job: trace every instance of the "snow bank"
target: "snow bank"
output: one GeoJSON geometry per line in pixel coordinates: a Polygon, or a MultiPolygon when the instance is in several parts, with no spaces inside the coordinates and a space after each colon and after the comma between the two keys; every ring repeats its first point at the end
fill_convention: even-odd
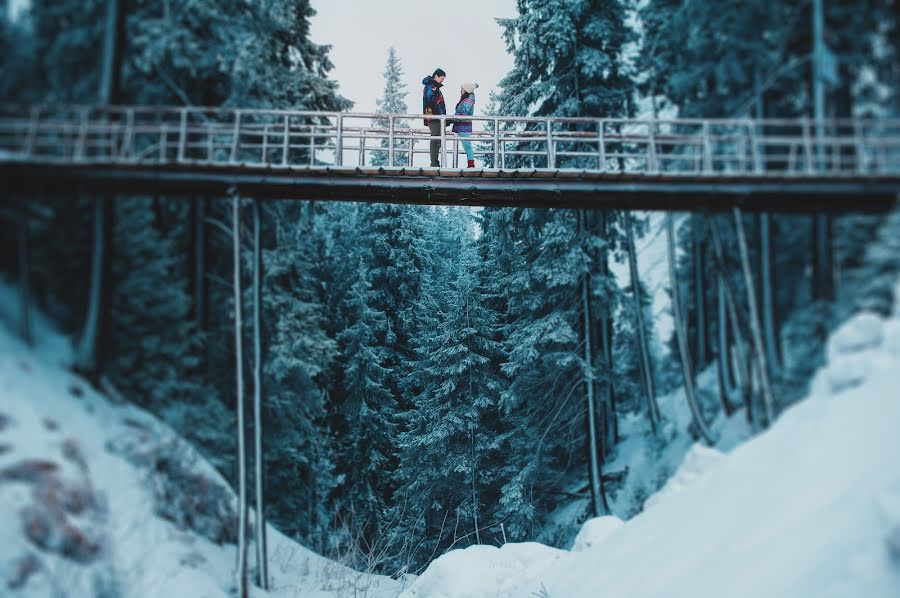
{"type": "Polygon", "coordinates": [[[499,548],[489,545],[475,545],[459,550],[450,551],[430,564],[426,575],[418,579],[400,598],[475,598],[485,596],[516,596],[519,584],[522,579],[539,576],[554,565],[567,552],[537,543],[508,543],[499,548]]]}
{"type": "MultiPolygon", "coordinates": [[[[223,477],[188,444],[155,417],[131,405],[114,403],[62,366],[71,362],[71,345],[40,313],[34,313],[38,347],[29,350],[17,337],[18,296],[9,285],[0,285],[0,588],[2,597],[70,597],[115,596],[119,598],[224,598],[230,595],[235,549],[233,542],[235,497],[223,477]],[[171,504],[161,504],[160,497],[171,499],[171,504]],[[180,518],[176,515],[189,508],[191,512],[180,518]]],[[[360,573],[321,557],[269,527],[271,593],[255,589],[253,596],[334,598],[353,595],[380,598],[395,598],[404,585],[388,578],[360,573]]]]}
{"type": "Polygon", "coordinates": [[[602,543],[615,531],[622,527],[623,521],[617,517],[613,516],[603,516],[590,519],[584,523],[576,537],[572,548],[572,552],[583,552],[602,543]]]}
{"type": "Polygon", "coordinates": [[[436,560],[410,589],[406,596],[445,596],[441,589],[465,583],[465,597],[522,596],[632,598],[668,597],[713,598],[814,598],[895,598],[900,595],[900,363],[900,313],[889,322],[872,314],[861,314],[848,322],[830,339],[827,365],[819,372],[810,397],[784,412],[772,428],[724,455],[708,449],[691,449],[673,481],[640,514],[585,550],[555,557],[552,566],[532,569],[492,568],[497,559],[467,558],[460,555],[491,554],[493,549],[478,548],[478,552],[453,551],[436,560]]]}

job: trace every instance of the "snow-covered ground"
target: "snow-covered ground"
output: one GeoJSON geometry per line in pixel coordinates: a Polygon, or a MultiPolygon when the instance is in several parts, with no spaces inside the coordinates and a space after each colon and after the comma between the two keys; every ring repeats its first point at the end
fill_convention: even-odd
{"type": "MultiPolygon", "coordinates": [[[[29,349],[14,335],[18,301],[13,288],[0,283],[0,596],[39,598],[213,598],[229,596],[235,553],[234,494],[218,473],[168,427],[142,409],[109,400],[67,369],[72,353],[68,339],[57,333],[46,319],[36,313],[37,348],[29,349]]],[[[318,555],[268,527],[272,592],[254,591],[253,596],[300,597],[341,597],[345,596],[396,597],[403,585],[388,578],[361,574],[318,555]]]]}
{"type": "Polygon", "coordinates": [[[436,560],[404,594],[403,598],[438,597],[471,598],[512,596],[635,598],[649,597],[886,598],[900,595],[900,323],[900,308],[887,320],[873,314],[858,314],[832,335],[828,345],[828,362],[814,379],[810,396],[784,412],[769,430],[724,454],[711,448],[689,447],[675,476],[645,504],[645,511],[623,524],[611,517],[589,521],[570,553],[536,544],[509,544],[501,547],[477,546],[450,552],[436,560]]]}

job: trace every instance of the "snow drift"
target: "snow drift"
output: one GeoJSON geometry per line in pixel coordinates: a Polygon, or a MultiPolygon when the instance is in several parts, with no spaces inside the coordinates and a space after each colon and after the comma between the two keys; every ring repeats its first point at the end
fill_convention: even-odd
{"type": "Polygon", "coordinates": [[[547,554],[548,548],[526,544],[492,549],[478,546],[451,552],[437,559],[402,596],[467,598],[507,596],[584,597],[751,598],[900,597],[900,309],[889,320],[867,312],[854,317],[832,335],[827,348],[828,364],[815,376],[810,397],[784,412],[771,429],[724,455],[702,447],[690,451],[674,479],[648,501],[644,512],[624,524],[588,522],[579,551],[547,554]],[[530,566],[535,560],[552,566],[530,566]]]}
{"type": "MultiPolygon", "coordinates": [[[[192,447],[152,415],[132,405],[108,399],[66,368],[71,358],[70,344],[41,314],[36,314],[37,347],[29,350],[12,334],[17,297],[11,288],[0,283],[0,595],[4,597],[105,598],[216,598],[229,596],[235,555],[235,496],[224,479],[192,447]]],[[[324,597],[360,596],[395,598],[403,584],[388,578],[360,573],[329,560],[292,541],[269,526],[271,593],[254,588],[253,596],[309,596],[324,597]]]]}

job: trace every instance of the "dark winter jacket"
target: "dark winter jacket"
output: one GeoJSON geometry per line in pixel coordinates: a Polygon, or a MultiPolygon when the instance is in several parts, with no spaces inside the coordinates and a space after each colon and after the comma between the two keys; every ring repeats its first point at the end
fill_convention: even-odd
{"type": "MultiPolygon", "coordinates": [[[[444,98],[441,90],[442,84],[434,80],[432,76],[424,77],[422,82],[424,86],[423,93],[423,114],[435,114],[442,115],[446,114],[446,110],[444,98]]],[[[431,119],[424,120],[426,126],[431,123],[431,119]]]]}
{"type": "MultiPolygon", "coordinates": [[[[455,109],[455,115],[470,116],[474,114],[475,98],[474,94],[468,93],[466,97],[460,100],[455,109]]],[[[472,122],[473,121],[459,120],[454,119],[453,131],[459,133],[471,133],[473,129],[472,122]]]]}

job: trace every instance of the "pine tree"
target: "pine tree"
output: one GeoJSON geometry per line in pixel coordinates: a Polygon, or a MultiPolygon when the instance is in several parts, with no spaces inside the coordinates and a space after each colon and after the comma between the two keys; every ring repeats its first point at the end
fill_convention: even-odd
{"type": "Polygon", "coordinates": [[[409,556],[415,565],[424,566],[429,556],[447,548],[463,534],[462,545],[482,542],[488,535],[481,529],[492,504],[483,499],[491,496],[494,483],[493,465],[501,455],[497,454],[496,433],[492,426],[500,385],[494,366],[502,349],[491,337],[495,324],[493,312],[482,305],[477,262],[469,209],[451,208],[447,216],[435,211],[428,233],[431,264],[426,270],[418,310],[418,331],[415,341],[417,355],[415,373],[419,390],[413,398],[413,408],[404,415],[404,430],[399,434],[400,462],[396,477],[400,483],[394,509],[400,524],[392,535],[394,544],[409,542],[415,544],[415,554],[409,556]],[[459,522],[454,532],[440,525],[447,516],[459,522]]]}
{"type": "MultiPolygon", "coordinates": [[[[382,97],[377,102],[377,110],[379,114],[407,114],[409,110],[404,98],[409,94],[405,90],[407,86],[403,81],[405,74],[395,48],[391,46],[388,53],[388,57],[384,73],[385,85],[382,97]]],[[[394,164],[390,164],[390,154],[386,151],[378,151],[373,154],[372,164],[376,166],[402,166],[408,163],[408,152],[397,151],[397,147],[404,148],[409,148],[409,141],[395,140],[394,164]]],[[[405,121],[395,120],[394,125],[395,134],[400,130],[409,128],[409,123],[405,121]]],[[[390,121],[386,119],[379,119],[374,122],[375,127],[387,130],[390,125],[390,121]]],[[[381,146],[389,148],[389,140],[382,140],[381,146]]]]}

